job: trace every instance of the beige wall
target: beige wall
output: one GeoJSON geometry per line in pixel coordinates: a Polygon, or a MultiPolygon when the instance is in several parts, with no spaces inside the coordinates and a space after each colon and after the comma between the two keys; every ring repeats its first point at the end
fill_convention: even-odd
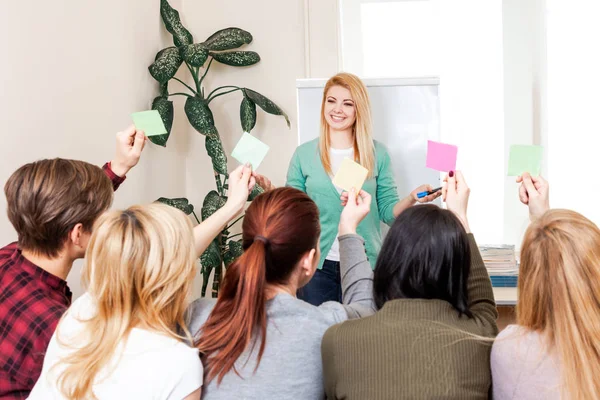
{"type": "MultiPolygon", "coordinates": [[[[52,2],[37,2],[33,9],[30,2],[11,2],[4,5],[0,18],[0,36],[4,57],[0,67],[1,90],[0,95],[0,125],[3,129],[0,150],[0,182],[2,186],[17,167],[27,162],[42,158],[61,157],[81,159],[100,165],[112,157],[115,133],[130,123],[129,113],[148,108],[157,88],[146,69],[158,50],[172,43],[160,20],[159,1],[142,0],[77,2],[59,0],[52,2]]],[[[253,33],[254,43],[246,47],[259,53],[263,59],[257,66],[241,69],[214,64],[207,80],[208,89],[227,84],[250,87],[269,97],[287,112],[293,125],[289,130],[283,119],[260,112],[254,134],[272,147],[259,171],[269,176],[276,185],[283,185],[288,164],[297,143],[295,79],[307,77],[326,77],[335,73],[338,69],[336,0],[256,0],[251,2],[236,0],[171,0],[197,41],[202,41],[216,30],[236,25],[253,33]]],[[[199,208],[206,193],[215,187],[210,164],[204,149],[204,138],[191,129],[184,115],[182,97],[176,97],[173,133],[167,148],[147,147],[140,165],[130,173],[126,182],[116,194],[114,206],[122,208],[132,204],[149,202],[161,196],[176,197],[186,196],[199,208]]],[[[239,119],[240,93],[215,99],[214,106],[216,125],[221,133],[226,151],[230,152],[241,134],[239,119]]],[[[5,198],[2,194],[0,201],[0,243],[13,241],[17,238],[5,214],[5,198]]],[[[81,295],[80,276],[81,262],[77,262],[68,279],[75,296],[81,295]]],[[[182,69],[179,76],[186,80],[187,72],[182,69]]],[[[230,160],[230,169],[236,166],[235,160],[230,160]]],[[[196,293],[202,282],[197,278],[196,293]]]]}
{"type": "MultiPolygon", "coordinates": [[[[57,0],[50,2],[4,2],[0,16],[0,37],[3,59],[0,65],[0,121],[2,141],[0,145],[0,184],[2,188],[12,172],[21,165],[36,159],[58,157],[81,159],[100,165],[114,156],[114,133],[130,124],[129,113],[148,108],[157,89],[146,68],[153,60],[155,53],[169,42],[160,20],[158,1],[138,0],[73,1],[57,0]]],[[[185,164],[183,158],[182,135],[176,135],[166,150],[150,146],[145,151],[140,166],[130,173],[127,180],[115,195],[114,207],[124,207],[135,203],[152,201],[161,195],[174,196],[183,193],[185,186],[185,164]]],[[[0,202],[0,243],[4,244],[16,240],[16,235],[6,216],[5,196],[1,194],[0,202]]],[[[79,261],[67,279],[76,297],[81,294],[79,261]]],[[[176,121],[174,130],[184,132],[181,121],[176,121]]]]}

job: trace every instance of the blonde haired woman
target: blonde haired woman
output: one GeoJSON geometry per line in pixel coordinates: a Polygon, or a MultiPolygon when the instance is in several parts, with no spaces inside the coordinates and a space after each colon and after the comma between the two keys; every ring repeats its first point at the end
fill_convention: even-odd
{"type": "Polygon", "coordinates": [[[429,202],[440,196],[440,192],[421,199],[416,198],[418,192],[432,190],[430,185],[422,185],[400,201],[392,171],[390,156],[382,144],[373,140],[370,104],[367,88],[357,76],[347,73],[340,73],[329,79],[324,88],[321,111],[321,129],[319,138],[299,146],[290,163],[287,178],[287,185],[305,191],[316,203],[320,212],[320,222],[322,229],[320,240],[321,255],[316,273],[311,282],[299,291],[297,296],[316,306],[330,300],[341,302],[341,289],[339,257],[338,227],[341,212],[347,200],[347,193],[332,183],[332,178],[339,168],[344,158],[350,158],[369,170],[369,175],[362,189],[371,195],[373,200],[369,214],[358,227],[357,233],[364,238],[367,255],[373,269],[382,243],[380,220],[390,226],[401,212],[417,202],[429,202]]]}
{"type": "Polygon", "coordinates": [[[493,346],[491,360],[494,400],[510,399],[600,399],[600,231],[594,223],[574,211],[557,209],[548,211],[548,184],[541,178],[532,178],[526,173],[521,189],[521,200],[528,205],[533,222],[526,232],[522,245],[519,284],[519,300],[517,306],[517,325],[511,325],[499,334],[493,346]]]}
{"type": "Polygon", "coordinates": [[[253,183],[250,168],[239,168],[230,175],[230,194],[227,204],[194,230],[188,218],[177,209],[159,204],[132,207],[123,211],[111,211],[100,217],[89,242],[83,273],[83,279],[88,292],[75,301],[61,320],[47,350],[41,375],[28,399],[128,399],[185,400],[200,399],[203,371],[197,349],[189,347],[184,341],[191,343],[192,339],[184,320],[191,284],[196,273],[196,259],[225,223],[237,214],[243,206],[253,183]]]}

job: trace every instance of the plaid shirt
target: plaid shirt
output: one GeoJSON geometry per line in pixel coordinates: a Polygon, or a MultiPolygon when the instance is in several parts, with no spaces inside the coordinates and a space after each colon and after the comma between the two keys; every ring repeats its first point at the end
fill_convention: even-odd
{"type": "MultiPolygon", "coordinates": [[[[16,400],[26,399],[41,373],[45,351],[57,325],[62,315],[70,305],[72,295],[67,282],[51,274],[24,258],[16,242],[0,249],[0,400],[16,400]]],[[[115,191],[125,179],[118,176],[110,169],[110,163],[103,165],[103,170],[113,183],[115,191]]]]}

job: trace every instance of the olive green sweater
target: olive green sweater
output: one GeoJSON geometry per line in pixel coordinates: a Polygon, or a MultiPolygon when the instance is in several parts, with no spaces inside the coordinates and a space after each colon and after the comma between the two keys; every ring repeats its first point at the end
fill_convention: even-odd
{"type": "Polygon", "coordinates": [[[479,340],[475,335],[493,338],[497,333],[497,312],[490,280],[473,236],[469,235],[472,254],[471,271],[468,281],[468,299],[473,318],[462,316],[445,300],[401,299],[389,301],[373,316],[336,325],[327,330],[323,340],[322,351],[325,389],[328,399],[367,399],[371,400],[396,399],[486,399],[491,384],[490,361],[491,341],[479,340]]]}

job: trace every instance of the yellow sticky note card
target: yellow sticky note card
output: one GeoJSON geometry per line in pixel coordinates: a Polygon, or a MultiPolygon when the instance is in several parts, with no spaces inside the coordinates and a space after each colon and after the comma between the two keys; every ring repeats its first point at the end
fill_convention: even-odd
{"type": "Polygon", "coordinates": [[[368,175],[368,170],[359,164],[348,158],[344,158],[339,169],[333,179],[333,183],[344,190],[350,192],[353,187],[357,193],[360,191],[368,175]]]}

